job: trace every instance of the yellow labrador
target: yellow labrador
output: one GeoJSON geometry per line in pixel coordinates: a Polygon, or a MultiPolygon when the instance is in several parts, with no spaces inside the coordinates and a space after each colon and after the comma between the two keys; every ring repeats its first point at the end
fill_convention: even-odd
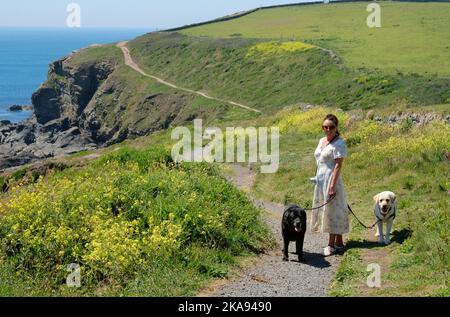
{"type": "Polygon", "coordinates": [[[396,216],[397,212],[397,200],[396,196],[393,192],[387,191],[377,194],[374,198],[375,204],[374,208],[374,212],[375,216],[379,222],[378,223],[376,236],[378,237],[380,244],[385,244],[387,245],[391,243],[390,238],[393,222],[396,216]],[[383,224],[386,223],[386,233],[384,236],[383,229],[383,224]]]}

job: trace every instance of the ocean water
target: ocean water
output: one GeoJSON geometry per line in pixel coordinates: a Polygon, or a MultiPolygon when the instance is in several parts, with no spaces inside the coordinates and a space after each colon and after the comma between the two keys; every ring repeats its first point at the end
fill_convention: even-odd
{"type": "Polygon", "coordinates": [[[138,36],[153,31],[148,29],[90,29],[50,28],[0,28],[0,120],[9,120],[14,123],[30,117],[31,112],[9,112],[8,107],[14,104],[25,105],[31,105],[31,95],[47,77],[48,65],[55,60],[69,54],[73,51],[94,44],[101,44],[133,39],[138,36]]]}

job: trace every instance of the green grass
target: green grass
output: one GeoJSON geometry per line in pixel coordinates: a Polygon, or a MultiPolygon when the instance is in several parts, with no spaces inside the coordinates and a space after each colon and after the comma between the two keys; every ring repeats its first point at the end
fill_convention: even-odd
{"type": "Polygon", "coordinates": [[[116,63],[119,63],[123,61],[123,55],[121,49],[112,44],[106,45],[90,47],[83,49],[71,57],[70,62],[76,65],[90,64],[98,61],[105,60],[116,63]]]}
{"type": "Polygon", "coordinates": [[[102,124],[100,131],[107,138],[113,130],[118,135],[122,134],[134,137],[190,122],[195,118],[201,118],[210,123],[220,120],[236,117],[241,118],[254,117],[255,114],[243,109],[221,102],[213,101],[160,84],[152,79],[142,76],[127,66],[121,64],[106,82],[107,91],[92,101],[90,106],[94,110],[102,124]]]}
{"type": "Polygon", "coordinates": [[[369,28],[366,24],[366,19],[370,13],[366,11],[367,3],[320,4],[307,5],[261,10],[246,16],[234,20],[206,25],[182,30],[183,33],[193,36],[205,36],[221,38],[230,37],[239,33],[242,38],[283,39],[294,39],[305,41],[325,47],[334,51],[343,59],[346,65],[352,68],[366,67],[372,69],[379,69],[392,74],[398,71],[423,74],[436,74],[447,77],[450,75],[450,32],[450,3],[412,3],[383,1],[377,3],[381,5],[382,28],[369,28]]]}
{"type": "Polygon", "coordinates": [[[363,280],[365,276],[360,250],[352,249],[347,252],[338,269],[334,278],[330,295],[336,297],[347,297],[356,296],[360,293],[357,287],[357,283],[363,280]],[[339,286],[339,290],[336,289],[336,284],[340,285],[339,286]]]}
{"type": "Polygon", "coordinates": [[[344,109],[388,107],[403,102],[410,106],[446,103],[450,89],[450,81],[444,78],[425,76],[414,74],[390,74],[366,69],[358,70],[348,69],[326,51],[316,48],[306,50],[297,48],[303,44],[295,41],[281,42],[273,41],[268,44],[259,39],[243,39],[239,38],[221,39],[190,37],[175,33],[156,33],[137,38],[129,44],[133,58],[148,72],[188,88],[205,91],[215,96],[243,103],[264,111],[274,111],[288,105],[304,102],[340,107],[344,109]]]}

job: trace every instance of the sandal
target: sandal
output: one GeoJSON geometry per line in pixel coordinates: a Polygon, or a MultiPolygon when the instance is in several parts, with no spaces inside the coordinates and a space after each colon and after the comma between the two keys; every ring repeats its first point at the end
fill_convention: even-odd
{"type": "Polygon", "coordinates": [[[330,246],[329,246],[325,248],[324,247],[323,255],[326,257],[334,255],[336,253],[336,249],[334,247],[330,246]]]}

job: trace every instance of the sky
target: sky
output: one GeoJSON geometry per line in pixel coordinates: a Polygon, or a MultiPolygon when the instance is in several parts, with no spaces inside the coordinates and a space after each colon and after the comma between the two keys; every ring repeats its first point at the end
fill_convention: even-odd
{"type": "Polygon", "coordinates": [[[233,13],[262,6],[290,3],[307,2],[312,0],[186,0],[0,0],[0,27],[66,27],[66,20],[70,14],[67,10],[68,5],[72,3],[78,4],[81,10],[80,19],[81,27],[110,28],[141,28],[162,29],[180,26],[212,19],[233,13]]]}

